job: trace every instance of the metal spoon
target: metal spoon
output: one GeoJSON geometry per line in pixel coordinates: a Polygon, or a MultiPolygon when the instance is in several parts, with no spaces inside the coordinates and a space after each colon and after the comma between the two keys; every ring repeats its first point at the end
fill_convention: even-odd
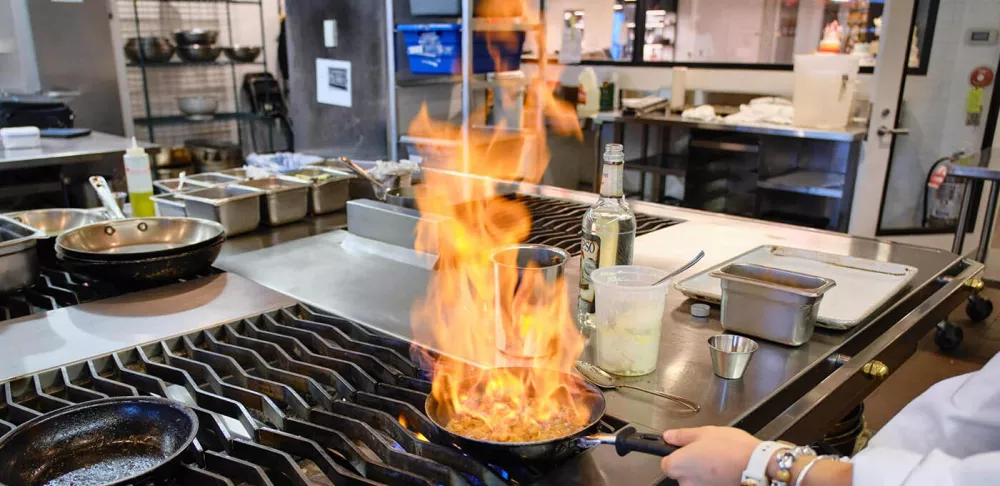
{"type": "Polygon", "coordinates": [[[705,255],[705,251],[700,251],[692,260],[670,273],[666,276],[650,285],[652,286],[656,286],[685,271],[693,266],[699,262],[705,255]]]}
{"type": "Polygon", "coordinates": [[[366,179],[385,193],[388,189],[383,183],[374,178],[369,172],[362,168],[350,159],[341,155],[338,160],[356,173],[366,179]]]}
{"type": "Polygon", "coordinates": [[[576,370],[581,373],[587,381],[602,389],[611,389],[624,388],[636,390],[644,392],[667,399],[682,405],[694,412],[698,412],[701,406],[692,401],[666,393],[648,389],[626,384],[618,384],[613,376],[593,364],[581,361],[576,361],[575,366],[576,370]]]}

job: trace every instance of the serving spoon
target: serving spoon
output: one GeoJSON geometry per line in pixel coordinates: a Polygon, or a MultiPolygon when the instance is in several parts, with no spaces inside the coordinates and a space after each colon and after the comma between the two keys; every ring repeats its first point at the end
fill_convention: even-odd
{"type": "Polygon", "coordinates": [[[626,384],[618,384],[613,376],[593,364],[582,361],[578,361],[574,364],[576,369],[587,381],[601,389],[612,389],[625,388],[645,392],[680,404],[697,413],[700,409],[700,405],[690,400],[686,399],[662,392],[626,384]]]}

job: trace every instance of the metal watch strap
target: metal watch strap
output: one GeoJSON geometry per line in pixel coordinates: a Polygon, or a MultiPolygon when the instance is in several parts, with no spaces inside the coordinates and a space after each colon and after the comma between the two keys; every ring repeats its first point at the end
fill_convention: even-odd
{"type": "Polygon", "coordinates": [[[774,441],[766,441],[761,443],[755,448],[741,477],[741,486],[767,486],[769,482],[766,472],[768,464],[775,451],[784,448],[788,448],[788,446],[774,441]]]}

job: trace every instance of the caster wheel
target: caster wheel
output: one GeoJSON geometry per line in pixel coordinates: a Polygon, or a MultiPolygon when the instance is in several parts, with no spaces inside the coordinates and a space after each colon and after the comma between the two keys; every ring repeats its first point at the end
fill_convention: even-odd
{"type": "Polygon", "coordinates": [[[943,321],[937,325],[934,337],[934,341],[941,350],[946,351],[951,351],[957,348],[961,343],[963,339],[963,332],[961,328],[947,321],[943,321]]]}
{"type": "Polygon", "coordinates": [[[993,310],[993,305],[990,300],[982,297],[977,294],[972,294],[967,301],[966,312],[967,316],[974,322],[982,322],[990,316],[993,310]]]}

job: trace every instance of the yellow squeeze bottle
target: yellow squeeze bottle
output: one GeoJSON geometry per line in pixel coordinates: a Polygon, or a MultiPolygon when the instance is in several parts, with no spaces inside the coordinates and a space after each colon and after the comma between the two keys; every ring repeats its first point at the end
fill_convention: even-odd
{"type": "Polygon", "coordinates": [[[131,205],[133,217],[152,217],[156,215],[154,203],[151,199],[153,192],[150,158],[144,149],[138,146],[136,139],[133,137],[131,147],[126,150],[124,160],[127,188],[131,205]]]}

